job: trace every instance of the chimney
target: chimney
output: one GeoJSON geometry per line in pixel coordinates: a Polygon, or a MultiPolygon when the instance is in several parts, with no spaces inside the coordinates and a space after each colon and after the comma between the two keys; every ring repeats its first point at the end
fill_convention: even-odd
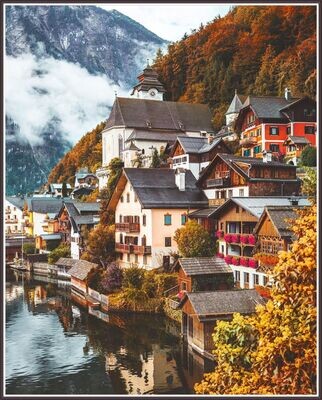
{"type": "Polygon", "coordinates": [[[186,170],[183,168],[177,168],[175,171],[175,183],[179,190],[181,191],[185,191],[185,178],[186,170]]]}
{"type": "Polygon", "coordinates": [[[267,163],[272,161],[272,153],[273,152],[269,151],[264,150],[262,153],[263,157],[263,163],[267,163]]]}
{"type": "Polygon", "coordinates": [[[213,142],[214,138],[212,135],[210,135],[206,138],[208,139],[208,144],[211,144],[213,142]]]}
{"type": "Polygon", "coordinates": [[[291,90],[287,88],[285,88],[285,99],[288,101],[292,100],[291,99],[291,90]]]}

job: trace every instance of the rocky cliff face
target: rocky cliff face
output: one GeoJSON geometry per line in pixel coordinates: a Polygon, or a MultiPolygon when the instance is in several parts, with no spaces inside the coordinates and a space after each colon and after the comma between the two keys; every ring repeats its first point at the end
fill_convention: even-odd
{"type": "MultiPolygon", "coordinates": [[[[18,59],[26,54],[30,54],[36,59],[50,59],[59,60],[74,64],[85,69],[89,75],[96,75],[105,76],[109,83],[114,83],[127,90],[136,82],[136,77],[146,62],[146,58],[153,58],[158,48],[165,46],[166,42],[136,22],[115,10],[108,11],[92,6],[6,6],[6,55],[18,59]]],[[[6,194],[24,193],[33,190],[46,181],[48,173],[57,162],[72,145],[71,141],[66,139],[64,128],[64,122],[57,117],[54,108],[51,116],[46,120],[42,129],[37,133],[41,138],[40,144],[32,142],[24,133],[25,127],[21,127],[7,108],[6,129],[6,194]]],[[[48,89],[33,88],[48,102],[48,89]]],[[[34,70],[33,74],[37,76],[41,75],[43,71],[34,70]]],[[[99,107],[105,106],[106,112],[111,105],[106,103],[99,107]]],[[[78,132],[78,140],[86,130],[78,132]]],[[[99,116],[96,123],[100,122],[99,116]]],[[[80,119],[85,117],[80,115],[80,119]]]]}

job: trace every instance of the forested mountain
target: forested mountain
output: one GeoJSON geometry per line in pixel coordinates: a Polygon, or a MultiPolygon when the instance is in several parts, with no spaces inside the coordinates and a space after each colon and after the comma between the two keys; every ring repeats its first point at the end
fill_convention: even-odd
{"type": "Polygon", "coordinates": [[[166,96],[167,100],[206,103],[214,110],[214,124],[218,130],[224,122],[224,114],[237,88],[239,94],[282,95],[287,86],[295,96],[307,95],[312,97],[316,96],[316,7],[312,6],[236,6],[225,17],[216,19],[189,36],[185,36],[182,40],[168,46],[168,52],[165,56],[159,51],[154,66],[167,91],[166,96]]]}

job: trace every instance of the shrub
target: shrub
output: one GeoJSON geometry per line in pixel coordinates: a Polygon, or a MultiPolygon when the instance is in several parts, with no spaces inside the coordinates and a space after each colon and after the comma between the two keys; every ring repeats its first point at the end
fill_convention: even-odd
{"type": "Polygon", "coordinates": [[[123,285],[124,288],[132,288],[141,289],[144,282],[145,276],[145,271],[143,268],[135,267],[131,267],[124,270],[124,274],[123,285]]]}
{"type": "Polygon", "coordinates": [[[102,293],[106,294],[111,293],[121,288],[123,279],[123,270],[115,263],[111,263],[104,272],[101,279],[100,285],[101,293],[102,293]]]}
{"type": "Polygon", "coordinates": [[[53,264],[58,261],[58,259],[62,257],[66,258],[70,258],[70,245],[66,243],[63,243],[49,253],[48,258],[48,262],[49,264],[53,264]]]}
{"type": "Polygon", "coordinates": [[[26,254],[35,254],[36,252],[36,248],[34,243],[24,243],[23,246],[23,252],[26,254]]]}

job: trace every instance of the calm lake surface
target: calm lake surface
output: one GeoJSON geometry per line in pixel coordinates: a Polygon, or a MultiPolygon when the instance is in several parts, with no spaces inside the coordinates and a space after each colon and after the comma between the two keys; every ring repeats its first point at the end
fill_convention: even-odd
{"type": "Polygon", "coordinates": [[[95,315],[91,315],[71,297],[69,284],[6,269],[6,301],[5,362],[6,394],[180,394],[193,394],[193,384],[201,380],[203,373],[213,369],[213,364],[187,349],[179,340],[179,328],[176,323],[162,316],[144,315],[103,314],[99,311],[94,311],[95,315]]]}

